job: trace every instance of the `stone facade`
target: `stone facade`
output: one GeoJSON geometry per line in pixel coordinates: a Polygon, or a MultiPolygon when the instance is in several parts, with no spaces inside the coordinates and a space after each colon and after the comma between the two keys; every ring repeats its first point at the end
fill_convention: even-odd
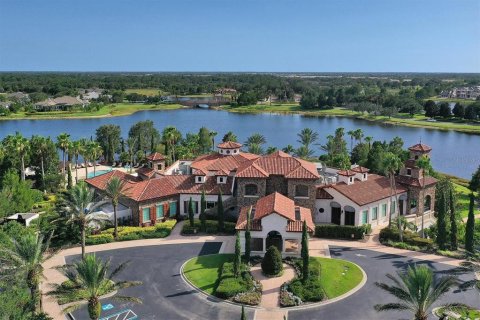
{"type": "Polygon", "coordinates": [[[433,212],[435,211],[435,195],[436,189],[435,185],[429,185],[424,190],[420,187],[414,187],[410,186],[409,189],[407,202],[408,204],[406,210],[407,215],[414,214],[421,217],[421,213],[426,213],[430,211],[433,212]],[[425,198],[430,195],[430,209],[425,211],[425,198]],[[411,205],[414,200],[417,204],[415,208],[412,208],[411,205]]]}
{"type": "Polygon", "coordinates": [[[294,200],[296,205],[308,208],[314,212],[315,212],[316,189],[317,180],[311,179],[288,179],[288,183],[287,188],[288,190],[287,197],[294,200]],[[307,186],[308,188],[308,196],[306,197],[296,195],[296,186],[300,185],[307,186]]]}
{"type": "Polygon", "coordinates": [[[247,206],[254,205],[259,198],[265,196],[266,194],[267,183],[266,178],[237,178],[236,181],[237,184],[235,197],[237,198],[237,205],[241,207],[247,206]],[[257,187],[257,195],[246,195],[245,192],[246,186],[250,184],[255,184],[257,187]]]}
{"type": "Polygon", "coordinates": [[[284,176],[276,175],[271,175],[267,178],[266,187],[266,195],[276,192],[286,196],[288,195],[288,181],[284,176]]]}

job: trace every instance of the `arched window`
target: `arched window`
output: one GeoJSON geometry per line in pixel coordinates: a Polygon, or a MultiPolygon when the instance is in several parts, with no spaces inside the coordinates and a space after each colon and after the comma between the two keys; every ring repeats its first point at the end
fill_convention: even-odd
{"type": "Polygon", "coordinates": [[[254,196],[258,194],[258,188],[256,184],[247,184],[245,187],[245,195],[254,196]]]}
{"type": "Polygon", "coordinates": [[[428,195],[425,197],[424,206],[424,211],[429,211],[431,208],[431,197],[432,196],[428,195]]]}
{"type": "Polygon", "coordinates": [[[304,185],[296,185],[295,188],[295,197],[308,197],[308,186],[304,185]]]}

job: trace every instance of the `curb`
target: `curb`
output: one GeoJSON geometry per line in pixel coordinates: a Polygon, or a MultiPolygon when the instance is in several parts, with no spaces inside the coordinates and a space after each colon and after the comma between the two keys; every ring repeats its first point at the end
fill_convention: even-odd
{"type": "Polygon", "coordinates": [[[260,307],[242,304],[223,299],[221,299],[209,294],[197,287],[185,276],[184,272],[184,268],[187,263],[194,258],[198,257],[202,257],[216,255],[218,254],[208,254],[210,255],[195,256],[185,261],[180,268],[180,274],[182,279],[186,283],[192,288],[196,291],[201,294],[206,298],[208,302],[223,303],[228,304],[234,306],[242,307],[242,306],[248,309],[257,310],[267,310],[261,307],[260,307]]]}

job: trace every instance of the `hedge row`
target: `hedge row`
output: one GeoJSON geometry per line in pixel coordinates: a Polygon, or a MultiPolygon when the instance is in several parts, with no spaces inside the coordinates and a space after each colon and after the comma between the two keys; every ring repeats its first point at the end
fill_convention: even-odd
{"type": "MultiPolygon", "coordinates": [[[[428,249],[429,250],[433,248],[434,244],[432,239],[421,238],[415,233],[408,230],[403,231],[403,242],[409,245],[428,249]]],[[[400,242],[400,237],[398,229],[394,228],[388,228],[388,227],[381,230],[379,235],[379,239],[382,243],[395,242],[400,242]]]]}
{"type": "Polygon", "coordinates": [[[366,226],[360,226],[338,225],[317,225],[315,228],[315,236],[322,238],[329,238],[350,239],[363,239],[366,232],[366,226]]]}
{"type": "MultiPolygon", "coordinates": [[[[182,234],[187,235],[195,234],[195,229],[197,233],[201,233],[201,224],[200,220],[196,219],[194,222],[194,225],[193,229],[190,225],[189,221],[186,221],[183,226],[182,230],[182,234]]],[[[218,221],[214,220],[206,220],[206,229],[205,233],[210,234],[215,234],[219,233],[218,228],[218,221]]],[[[235,225],[237,224],[230,222],[224,222],[224,232],[222,233],[229,234],[235,234],[235,225]]]]}
{"type": "MultiPolygon", "coordinates": [[[[286,290],[294,295],[289,297],[294,301],[297,306],[299,304],[298,299],[302,302],[315,302],[324,300],[326,296],[322,285],[320,280],[321,274],[321,265],[317,263],[310,263],[309,273],[309,277],[306,282],[303,282],[300,275],[289,282],[286,286],[286,290]]],[[[296,269],[302,270],[303,263],[301,259],[295,258],[290,262],[295,266],[295,270],[296,269]]]]}
{"type": "Polygon", "coordinates": [[[253,279],[248,270],[248,266],[244,264],[241,265],[241,274],[239,277],[235,277],[233,270],[233,262],[225,262],[222,267],[221,274],[219,279],[219,283],[216,289],[214,294],[218,297],[223,299],[227,299],[232,298],[238,294],[250,291],[254,289],[253,279]]]}
{"type": "MultiPolygon", "coordinates": [[[[118,241],[124,241],[155,238],[162,238],[166,237],[170,234],[176,223],[176,220],[168,220],[162,223],[158,223],[154,226],[146,227],[135,227],[123,226],[118,228],[118,241]]],[[[114,241],[113,235],[114,231],[114,228],[109,228],[96,235],[91,235],[86,238],[86,244],[89,245],[109,243],[114,241]]]]}

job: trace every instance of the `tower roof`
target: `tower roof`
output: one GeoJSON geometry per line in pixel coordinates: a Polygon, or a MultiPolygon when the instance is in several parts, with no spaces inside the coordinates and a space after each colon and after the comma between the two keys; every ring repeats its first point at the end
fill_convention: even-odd
{"type": "Polygon", "coordinates": [[[242,144],[235,142],[231,141],[228,141],[221,143],[217,145],[218,148],[223,149],[237,149],[242,147],[242,144]]]}
{"type": "Polygon", "coordinates": [[[429,152],[433,149],[429,146],[421,143],[418,143],[408,148],[408,150],[412,151],[421,152],[429,152]]]}

